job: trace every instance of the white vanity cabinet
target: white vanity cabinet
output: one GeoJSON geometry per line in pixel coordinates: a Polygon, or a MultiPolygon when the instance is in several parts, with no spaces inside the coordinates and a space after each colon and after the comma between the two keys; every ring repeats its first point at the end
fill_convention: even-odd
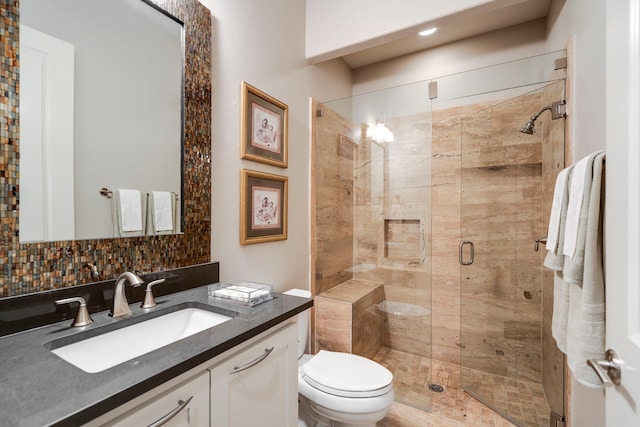
{"type": "Polygon", "coordinates": [[[209,369],[211,374],[211,427],[246,427],[250,426],[273,427],[294,427],[298,426],[297,409],[297,343],[298,333],[297,324],[292,323],[255,343],[209,369]]]}
{"type": "Polygon", "coordinates": [[[185,427],[223,427],[297,427],[297,395],[297,348],[298,330],[296,321],[289,321],[278,325],[171,380],[84,425],[84,427],[142,427],[146,426],[185,427]],[[167,415],[175,413],[174,417],[167,415]]]}
{"type": "Polygon", "coordinates": [[[209,427],[209,375],[206,371],[193,378],[153,398],[148,402],[103,425],[111,427],[151,426],[176,427],[209,427]]]}

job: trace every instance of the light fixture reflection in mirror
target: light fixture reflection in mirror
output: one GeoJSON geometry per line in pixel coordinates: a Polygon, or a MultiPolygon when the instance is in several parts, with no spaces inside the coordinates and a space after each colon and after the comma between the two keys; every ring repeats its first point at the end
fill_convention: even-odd
{"type": "Polygon", "coordinates": [[[20,5],[21,21],[21,91],[20,95],[21,117],[20,242],[72,240],[114,237],[111,201],[99,194],[101,187],[135,189],[143,192],[164,191],[182,195],[183,99],[184,78],[183,25],[142,0],[21,0],[20,5]]]}

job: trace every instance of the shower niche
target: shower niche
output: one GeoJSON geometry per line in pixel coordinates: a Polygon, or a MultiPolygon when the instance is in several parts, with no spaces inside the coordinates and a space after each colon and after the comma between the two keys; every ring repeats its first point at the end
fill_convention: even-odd
{"type": "Polygon", "coordinates": [[[421,240],[419,237],[423,231],[420,219],[384,219],[384,259],[392,261],[405,262],[412,264],[417,264],[421,262],[422,255],[421,240]]]}
{"type": "MultiPolygon", "coordinates": [[[[431,370],[434,361],[450,370],[451,383],[441,385],[460,388],[518,426],[549,426],[550,412],[564,414],[564,363],[550,335],[550,314],[553,302],[552,276],[542,269],[543,252],[534,252],[534,240],[544,237],[556,173],[564,167],[564,120],[552,120],[551,114],[535,114],[565,98],[566,69],[556,69],[556,60],[567,55],[562,51],[329,102],[314,102],[313,111],[323,110],[312,118],[312,227],[315,238],[312,244],[314,278],[312,290],[316,296],[355,279],[381,284],[381,302],[370,307],[382,322],[382,339],[374,359],[394,372],[396,401],[427,411],[432,409],[430,384],[442,381],[441,372],[431,370]],[[463,266],[459,264],[459,245],[462,240],[474,242],[474,263],[463,266]],[[519,132],[527,121],[535,121],[535,133],[519,132]],[[438,87],[438,99],[429,99],[429,85],[438,87]]],[[[326,318],[316,306],[316,318],[326,318]]]]}

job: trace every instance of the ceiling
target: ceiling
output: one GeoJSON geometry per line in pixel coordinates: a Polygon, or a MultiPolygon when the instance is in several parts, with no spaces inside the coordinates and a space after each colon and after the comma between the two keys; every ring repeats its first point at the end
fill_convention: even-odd
{"type": "Polygon", "coordinates": [[[392,35],[393,40],[371,47],[343,55],[342,57],[350,67],[354,69],[378,62],[442,45],[537,19],[546,17],[549,11],[552,0],[522,0],[518,2],[495,2],[495,7],[470,9],[433,21],[423,23],[420,27],[415,27],[392,35]],[[437,31],[432,35],[424,37],[418,35],[417,31],[432,27],[438,27],[437,31]]]}

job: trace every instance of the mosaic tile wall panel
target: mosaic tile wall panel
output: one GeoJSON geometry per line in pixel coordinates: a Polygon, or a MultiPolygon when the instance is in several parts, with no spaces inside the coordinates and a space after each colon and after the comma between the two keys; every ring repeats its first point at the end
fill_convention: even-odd
{"type": "Polygon", "coordinates": [[[126,270],[150,272],[210,262],[211,159],[211,12],[196,0],[156,0],[155,4],[182,20],[185,26],[185,142],[183,157],[184,183],[184,231],[182,235],[67,241],[24,244],[19,243],[19,26],[19,2],[14,0],[0,0],[1,15],[0,24],[0,263],[0,297],[19,295],[92,282],[91,271],[87,264],[97,265],[101,280],[109,279],[126,270]]]}

